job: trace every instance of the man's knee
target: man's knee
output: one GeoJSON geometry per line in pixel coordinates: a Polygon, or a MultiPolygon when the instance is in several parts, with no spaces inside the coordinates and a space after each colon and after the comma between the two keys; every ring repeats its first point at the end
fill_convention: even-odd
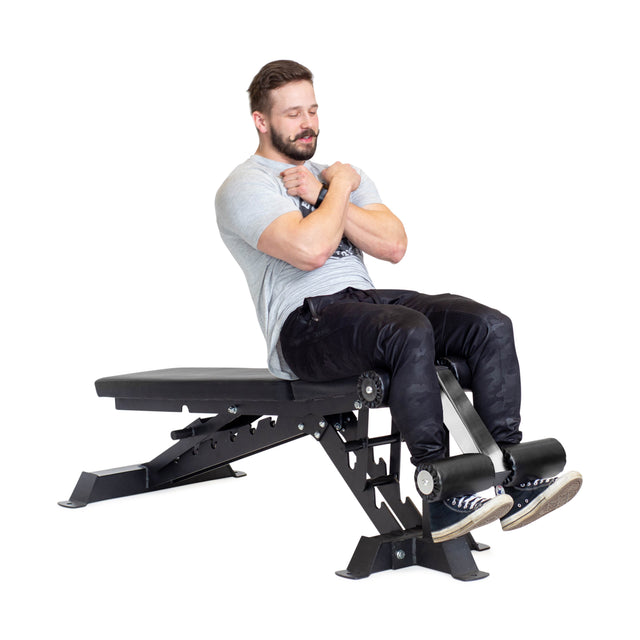
{"type": "Polygon", "coordinates": [[[483,340],[503,342],[504,341],[513,341],[513,324],[510,318],[506,315],[498,310],[487,307],[480,307],[477,312],[473,314],[471,322],[472,327],[478,337],[483,340]]]}
{"type": "Polygon", "coordinates": [[[401,308],[399,313],[394,314],[394,319],[389,323],[391,331],[398,334],[408,341],[432,341],[434,333],[431,322],[422,314],[411,309],[401,308]]]}
{"type": "Polygon", "coordinates": [[[398,309],[388,320],[380,334],[380,340],[385,351],[400,351],[411,354],[413,358],[426,358],[433,362],[434,356],[434,331],[430,322],[424,315],[409,309],[398,309]]]}
{"type": "Polygon", "coordinates": [[[513,341],[513,324],[510,318],[506,315],[496,310],[491,310],[491,312],[487,315],[486,320],[489,330],[489,334],[502,341],[502,340],[513,341]]]}

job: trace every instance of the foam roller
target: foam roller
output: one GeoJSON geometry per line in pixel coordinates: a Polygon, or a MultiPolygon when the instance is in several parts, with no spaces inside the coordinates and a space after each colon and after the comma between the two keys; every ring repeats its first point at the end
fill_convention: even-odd
{"type": "Polygon", "coordinates": [[[471,494],[487,489],[494,485],[495,477],[494,467],[489,457],[482,454],[464,454],[436,461],[423,463],[416,468],[415,479],[418,492],[430,502],[438,501],[452,497],[471,494]]]}
{"type": "Polygon", "coordinates": [[[504,486],[512,486],[520,482],[536,478],[545,478],[555,476],[564,469],[566,462],[566,453],[560,442],[553,438],[539,440],[513,445],[508,445],[504,447],[505,464],[510,473],[504,482],[504,486]]]}

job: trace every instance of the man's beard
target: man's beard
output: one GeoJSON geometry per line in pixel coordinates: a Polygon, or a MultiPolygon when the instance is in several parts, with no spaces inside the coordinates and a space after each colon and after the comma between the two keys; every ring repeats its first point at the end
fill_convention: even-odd
{"type": "Polygon", "coordinates": [[[314,156],[316,149],[318,132],[316,132],[311,129],[304,130],[293,139],[283,137],[278,134],[272,126],[270,133],[271,142],[275,149],[289,158],[295,161],[306,161],[314,156]],[[295,143],[298,139],[310,136],[313,138],[313,142],[301,148],[297,147],[295,143]]]}

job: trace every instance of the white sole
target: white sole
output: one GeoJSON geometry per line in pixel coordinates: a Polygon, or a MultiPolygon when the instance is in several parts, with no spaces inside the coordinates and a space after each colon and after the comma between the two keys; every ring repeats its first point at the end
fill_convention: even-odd
{"type": "Polygon", "coordinates": [[[501,521],[503,531],[509,531],[523,527],[555,510],[570,501],[578,492],[582,484],[582,477],[579,472],[573,471],[560,476],[547,490],[542,493],[528,505],[511,516],[501,521]]]}
{"type": "Polygon", "coordinates": [[[462,536],[479,527],[486,525],[499,519],[511,510],[513,503],[513,499],[504,493],[493,498],[484,505],[456,524],[432,533],[432,538],[434,542],[438,543],[457,538],[462,536]]]}

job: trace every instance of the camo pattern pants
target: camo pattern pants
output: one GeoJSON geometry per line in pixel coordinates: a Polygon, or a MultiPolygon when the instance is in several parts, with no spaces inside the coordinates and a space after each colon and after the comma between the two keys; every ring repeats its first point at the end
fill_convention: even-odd
{"type": "Polygon", "coordinates": [[[502,313],[461,296],[449,294],[429,295],[403,290],[360,290],[349,288],[335,294],[309,298],[287,318],[280,335],[280,347],[287,364],[300,379],[319,382],[359,375],[366,370],[378,368],[389,371],[391,378],[388,400],[391,416],[407,445],[414,464],[444,457],[448,452],[446,431],[443,425],[441,397],[434,363],[439,357],[450,356],[465,358],[471,371],[474,406],[498,445],[520,443],[520,376],[511,320],[502,313]]]}

